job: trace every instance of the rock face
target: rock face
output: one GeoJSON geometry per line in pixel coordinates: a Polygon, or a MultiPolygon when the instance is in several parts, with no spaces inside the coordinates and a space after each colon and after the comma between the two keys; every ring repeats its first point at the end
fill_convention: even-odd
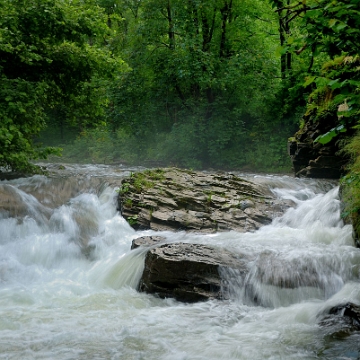
{"type": "Polygon", "coordinates": [[[279,215],[289,206],[276,199],[266,188],[230,174],[209,174],[172,168],[168,169],[160,169],[133,174],[131,177],[123,179],[119,193],[119,208],[124,218],[136,229],[169,230],[175,231],[182,230],[200,232],[210,232],[234,230],[242,232],[255,230],[262,226],[271,222],[274,217],[279,215]]]}
{"type": "Polygon", "coordinates": [[[148,251],[145,261],[145,266],[139,287],[139,291],[144,291],[150,293],[154,293],[163,298],[170,297],[180,301],[191,302],[202,301],[210,299],[222,299],[222,281],[219,272],[219,267],[225,267],[237,269],[245,276],[247,270],[246,265],[248,260],[244,257],[237,256],[226,250],[199,244],[176,243],[162,245],[148,251]]]}
{"type": "Polygon", "coordinates": [[[310,114],[303,117],[304,124],[303,128],[298,131],[293,138],[289,139],[288,146],[288,152],[291,158],[295,175],[299,177],[323,178],[338,179],[344,171],[343,167],[347,163],[347,159],[338,154],[339,150],[339,140],[345,137],[341,134],[325,145],[314,141],[318,136],[326,133],[339,124],[337,120],[336,110],[327,112],[321,116],[316,116],[316,114],[310,114]]]}

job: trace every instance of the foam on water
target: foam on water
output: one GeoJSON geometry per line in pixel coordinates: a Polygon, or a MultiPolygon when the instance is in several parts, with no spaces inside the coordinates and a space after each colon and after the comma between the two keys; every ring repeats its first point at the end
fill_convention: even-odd
{"type": "MultiPolygon", "coordinates": [[[[253,233],[230,232],[209,235],[163,232],[169,241],[180,241],[209,244],[230,249],[234,252],[250,256],[248,277],[241,281],[236,271],[221,271],[230,295],[229,300],[186,304],[137,292],[136,288],[143,270],[145,249],[130,250],[131,240],[142,235],[152,235],[151,231],[135,232],[116,210],[116,181],[107,179],[103,184],[90,178],[82,181],[81,186],[69,175],[59,189],[59,178],[48,179],[40,177],[2,182],[22,196],[28,210],[24,216],[3,215],[0,221],[0,359],[160,359],[164,360],[245,359],[333,359],[342,357],[356,359],[358,355],[358,334],[340,341],[329,340],[317,322],[317,315],[332,306],[349,301],[360,304],[359,266],[360,262],[359,250],[354,247],[351,226],[344,225],[340,217],[340,205],[336,187],[325,183],[278,177],[256,177],[256,181],[269,185],[277,196],[289,199],[296,205],[282,217],[253,233]],[[61,204],[55,191],[67,188],[61,204]],[[32,189],[34,196],[23,192],[32,189]]],[[[101,167],[96,177],[101,178],[107,170],[121,178],[115,169],[101,167]]],[[[96,173],[96,165],[79,170],[96,173]]],[[[72,166],[69,171],[77,172],[72,166]]]]}

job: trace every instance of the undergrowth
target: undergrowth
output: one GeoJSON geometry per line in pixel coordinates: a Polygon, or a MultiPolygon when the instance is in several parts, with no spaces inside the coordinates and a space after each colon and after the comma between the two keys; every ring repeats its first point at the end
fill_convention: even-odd
{"type": "Polygon", "coordinates": [[[346,176],[341,179],[341,191],[344,208],[342,215],[344,218],[350,220],[354,228],[357,238],[359,238],[360,232],[360,132],[358,132],[344,147],[343,151],[351,158],[347,169],[348,171],[346,176]]]}

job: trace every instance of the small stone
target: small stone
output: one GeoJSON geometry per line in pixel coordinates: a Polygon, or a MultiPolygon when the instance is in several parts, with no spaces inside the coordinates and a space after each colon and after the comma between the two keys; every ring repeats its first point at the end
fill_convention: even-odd
{"type": "Polygon", "coordinates": [[[240,200],[239,206],[240,204],[240,209],[243,210],[248,209],[246,208],[251,208],[255,207],[255,204],[250,200],[242,200],[241,202],[240,200]]]}

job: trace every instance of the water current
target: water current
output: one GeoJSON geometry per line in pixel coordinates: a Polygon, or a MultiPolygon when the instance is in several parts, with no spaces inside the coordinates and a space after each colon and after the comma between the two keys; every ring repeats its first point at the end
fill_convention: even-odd
{"type": "Polygon", "coordinates": [[[187,304],[170,299],[162,299],[136,290],[143,268],[145,249],[130,250],[131,241],[139,236],[155,234],[151,231],[133,231],[116,209],[117,190],[121,178],[138,169],[106,166],[80,166],[68,165],[59,170],[53,164],[51,177],[38,176],[0,181],[0,197],[9,198],[9,206],[0,210],[0,359],[90,359],[159,360],[252,359],[360,359],[359,332],[343,337],[333,335],[328,328],[319,325],[318,315],[332,306],[350,301],[360,305],[360,250],[354,247],[352,228],[341,221],[338,188],[333,182],[274,176],[244,175],[252,180],[267,185],[275,195],[292,201],[294,205],[281,217],[253,233],[226,232],[208,235],[164,232],[156,234],[166,236],[169,241],[204,243],[252,255],[247,279],[258,299],[257,305],[248,299],[235,273],[223,271],[221,275],[229,285],[230,299],[187,304]],[[92,251],[85,254],[79,245],[85,243],[92,251]],[[281,281],[293,284],[289,286],[281,286],[281,281]]]}

